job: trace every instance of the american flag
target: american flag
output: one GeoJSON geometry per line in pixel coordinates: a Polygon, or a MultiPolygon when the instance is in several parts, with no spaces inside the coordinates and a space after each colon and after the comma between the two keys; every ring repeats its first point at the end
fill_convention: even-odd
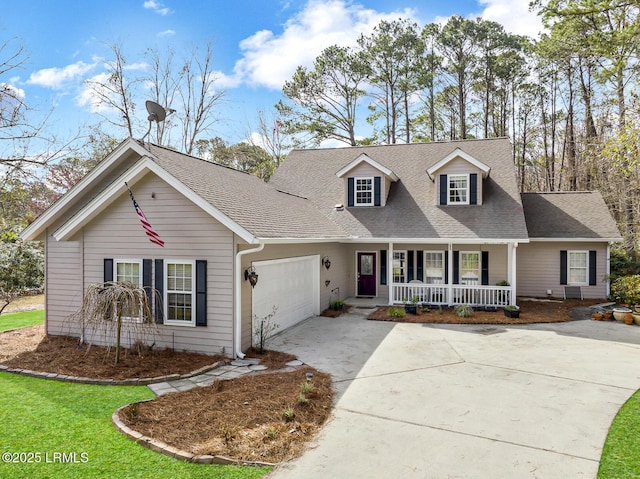
{"type": "Polygon", "coordinates": [[[139,219],[146,234],[151,242],[163,247],[164,246],[164,242],[149,222],[141,209],[135,199],[134,196],[127,183],[125,183],[129,192],[129,194],[139,219]]]}

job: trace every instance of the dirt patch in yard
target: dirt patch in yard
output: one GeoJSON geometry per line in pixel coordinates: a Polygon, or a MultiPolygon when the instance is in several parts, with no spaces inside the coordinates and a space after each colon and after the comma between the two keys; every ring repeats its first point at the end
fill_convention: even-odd
{"type": "Polygon", "coordinates": [[[306,367],[294,371],[244,376],[230,381],[216,381],[212,386],[161,396],[151,401],[129,405],[120,412],[120,420],[135,431],[197,455],[221,455],[238,460],[277,463],[291,459],[301,454],[306,444],[312,440],[330,415],[334,394],[329,375],[306,367]],[[310,371],[314,376],[308,383],[306,375],[310,371]]]}
{"type": "MultiPolygon", "coordinates": [[[[453,308],[425,309],[418,308],[418,315],[406,314],[402,317],[396,318],[389,313],[390,307],[381,307],[367,317],[371,320],[391,321],[400,322],[467,324],[508,324],[512,325],[538,323],[564,322],[576,319],[585,319],[589,316],[583,313],[572,315],[571,311],[586,307],[606,301],[602,300],[571,300],[557,301],[535,300],[522,300],[518,303],[521,310],[519,318],[510,318],[505,316],[502,308],[494,312],[490,311],[474,310],[473,315],[467,318],[459,317],[453,308]]],[[[396,309],[403,309],[403,306],[397,306],[396,309]]]]}

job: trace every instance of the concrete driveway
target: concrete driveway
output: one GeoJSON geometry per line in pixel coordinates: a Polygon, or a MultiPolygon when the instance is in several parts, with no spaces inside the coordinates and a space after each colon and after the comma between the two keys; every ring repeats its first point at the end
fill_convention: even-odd
{"type": "Polygon", "coordinates": [[[269,347],[297,354],[305,363],[332,374],[339,394],[334,414],[315,443],[302,457],[276,468],[268,477],[272,479],[311,478],[505,478],[594,478],[597,472],[601,451],[609,427],[620,406],[640,387],[640,327],[586,320],[555,324],[520,326],[396,324],[366,321],[363,310],[336,318],[312,318],[278,335],[269,347]]]}

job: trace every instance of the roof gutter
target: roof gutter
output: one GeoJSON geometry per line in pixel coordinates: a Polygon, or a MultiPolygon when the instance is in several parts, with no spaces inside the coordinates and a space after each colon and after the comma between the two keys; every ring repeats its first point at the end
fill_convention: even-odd
{"type": "Polygon", "coordinates": [[[265,247],[265,243],[260,243],[257,247],[240,251],[235,254],[235,262],[234,309],[234,348],[235,356],[241,359],[243,359],[245,355],[241,352],[241,323],[242,319],[241,310],[241,297],[242,275],[242,257],[245,255],[262,251],[265,247]]]}

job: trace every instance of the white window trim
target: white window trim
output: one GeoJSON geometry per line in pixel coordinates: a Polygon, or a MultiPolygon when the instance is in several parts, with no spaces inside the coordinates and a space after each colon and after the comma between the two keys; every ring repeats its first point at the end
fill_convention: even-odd
{"type": "MultiPolygon", "coordinates": [[[[118,264],[128,263],[139,264],[139,282],[138,287],[141,288],[143,287],[143,261],[140,259],[114,258],[113,263],[113,278],[117,283],[118,279],[117,268],[118,264]]],[[[144,321],[141,315],[137,317],[125,316],[121,318],[123,321],[141,323],[144,321]]],[[[142,315],[142,305],[140,305],[140,311],[142,315]]]]}
{"type": "Polygon", "coordinates": [[[470,205],[470,174],[448,174],[447,177],[447,205],[470,205]],[[462,178],[464,177],[466,181],[466,201],[461,201],[451,202],[451,180],[457,178],[462,178]]]}
{"type": "Polygon", "coordinates": [[[407,250],[393,250],[392,263],[391,280],[392,284],[406,284],[407,280],[408,269],[408,265],[407,263],[408,259],[407,250]],[[395,253],[402,253],[404,256],[404,263],[405,265],[403,269],[404,282],[402,283],[395,281],[394,265],[395,259],[395,253]]]}
{"type": "Polygon", "coordinates": [[[459,251],[459,257],[458,274],[459,284],[466,285],[464,281],[462,276],[462,272],[463,268],[462,267],[463,263],[462,256],[466,254],[476,254],[478,257],[477,282],[478,283],[471,283],[476,285],[480,285],[482,281],[482,255],[480,251],[459,251]]]}
{"type": "Polygon", "coordinates": [[[423,272],[424,282],[427,283],[427,262],[427,258],[428,254],[439,254],[441,258],[442,262],[442,270],[441,279],[442,283],[428,283],[429,284],[445,284],[445,273],[447,266],[444,259],[445,255],[443,250],[425,250],[423,253],[423,272]]]}
{"type": "Polygon", "coordinates": [[[567,250],[567,285],[578,286],[589,286],[589,250],[567,250]],[[584,282],[571,282],[571,254],[585,254],[585,273],[584,282]]]}
{"type": "Polygon", "coordinates": [[[164,288],[163,296],[164,312],[164,324],[170,326],[177,326],[196,327],[196,271],[195,260],[169,260],[164,260],[164,270],[163,274],[164,288]],[[169,264],[191,264],[191,273],[192,287],[191,294],[192,314],[190,322],[178,320],[170,320],[168,313],[169,306],[168,297],[169,293],[179,292],[177,291],[169,291],[168,282],[169,264]]]}
{"type": "Polygon", "coordinates": [[[354,206],[374,206],[375,200],[374,195],[375,197],[375,182],[374,177],[354,177],[354,206]],[[358,202],[358,180],[366,180],[370,181],[371,187],[370,191],[371,195],[371,202],[358,202]]]}

